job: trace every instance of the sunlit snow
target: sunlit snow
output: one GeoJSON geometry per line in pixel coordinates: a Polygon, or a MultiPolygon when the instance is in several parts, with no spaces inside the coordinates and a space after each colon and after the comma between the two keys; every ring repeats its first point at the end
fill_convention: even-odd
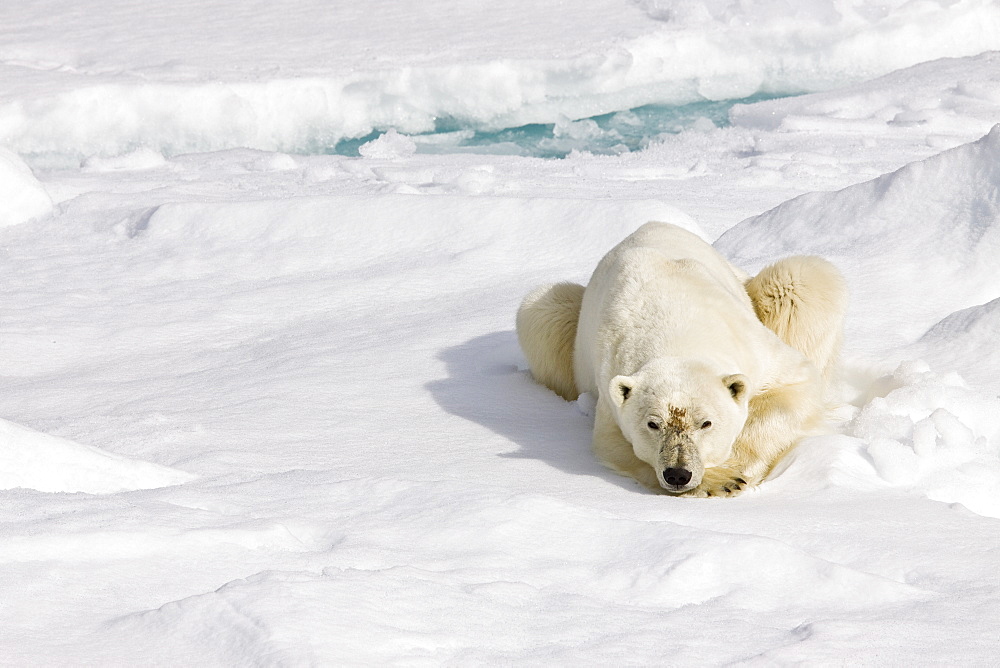
{"type": "Polygon", "coordinates": [[[157,2],[7,3],[0,9],[0,659],[4,665],[993,665],[1000,645],[1000,115],[1000,7],[990,1],[581,0],[577,3],[412,1],[253,3],[224,0],[157,2]],[[820,253],[843,270],[851,289],[837,411],[828,434],[805,440],[760,488],[732,500],[657,496],[601,467],[590,451],[591,406],[564,401],[531,379],[512,328],[516,305],[534,285],[557,280],[585,281],[606,250],[653,218],[695,230],[748,272],[789,253],[820,253]],[[700,109],[674,128],[643,113],[700,109]]]}

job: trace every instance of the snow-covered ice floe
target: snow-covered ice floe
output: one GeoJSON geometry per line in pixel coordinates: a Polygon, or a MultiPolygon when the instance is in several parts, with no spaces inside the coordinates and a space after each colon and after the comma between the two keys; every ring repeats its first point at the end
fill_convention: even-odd
{"type": "Polygon", "coordinates": [[[987,0],[905,2],[610,0],[552,3],[405,2],[254,4],[223,0],[155,5],[104,0],[81,7],[55,0],[0,7],[0,612],[0,656],[11,665],[494,665],[988,665],[995,664],[1000,472],[1000,203],[1000,102],[998,5],[987,0]],[[562,400],[530,379],[512,329],[516,304],[535,284],[586,279],[605,251],[650,218],[675,222],[706,238],[749,271],[792,253],[819,253],[836,261],[852,286],[842,374],[834,391],[844,404],[827,434],[805,440],[763,486],[736,499],[699,501],[654,495],[600,467],[589,450],[592,407],[562,400]],[[637,123],[636,107],[803,93],[734,107],[726,123],[698,121],[621,154],[597,155],[607,134],[595,114],[637,123]],[[494,132],[524,123],[547,123],[572,147],[561,161],[462,151],[434,131],[494,132]],[[357,156],[325,154],[348,136],[357,142],[357,156]]]}

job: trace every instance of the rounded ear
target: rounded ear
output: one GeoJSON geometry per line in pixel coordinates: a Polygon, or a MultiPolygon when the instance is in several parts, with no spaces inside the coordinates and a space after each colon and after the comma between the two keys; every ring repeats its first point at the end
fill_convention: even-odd
{"type": "Polygon", "coordinates": [[[722,381],[729,391],[734,401],[741,403],[748,399],[749,389],[749,380],[744,374],[732,374],[723,377],[722,381]]]}
{"type": "Polygon", "coordinates": [[[609,396],[612,401],[616,406],[621,407],[630,396],[634,385],[634,381],[631,377],[619,375],[613,378],[610,383],[608,388],[609,396]]]}

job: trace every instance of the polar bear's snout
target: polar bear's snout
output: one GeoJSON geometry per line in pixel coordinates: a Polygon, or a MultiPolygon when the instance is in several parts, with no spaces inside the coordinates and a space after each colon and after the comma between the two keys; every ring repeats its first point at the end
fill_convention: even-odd
{"type": "Polygon", "coordinates": [[[689,434],[682,429],[673,429],[668,431],[661,443],[656,469],[659,483],[662,488],[671,493],[679,493],[687,491],[700,483],[703,469],[697,447],[689,434]]]}
{"type": "Polygon", "coordinates": [[[689,483],[692,476],[692,472],[684,468],[667,468],[663,470],[663,479],[666,484],[671,487],[681,488],[689,483]]]}

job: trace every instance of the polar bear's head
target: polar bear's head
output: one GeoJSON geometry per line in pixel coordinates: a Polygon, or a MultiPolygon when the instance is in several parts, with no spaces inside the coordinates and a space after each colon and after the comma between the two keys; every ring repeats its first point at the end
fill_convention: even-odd
{"type": "Polygon", "coordinates": [[[730,457],[734,442],[746,423],[750,390],[748,378],[741,373],[724,374],[703,362],[680,358],[662,358],[647,363],[634,375],[613,377],[608,388],[609,396],[617,411],[617,421],[638,458],[652,466],[662,487],[670,493],[681,493],[697,487],[701,482],[705,469],[722,464],[730,457]]]}

